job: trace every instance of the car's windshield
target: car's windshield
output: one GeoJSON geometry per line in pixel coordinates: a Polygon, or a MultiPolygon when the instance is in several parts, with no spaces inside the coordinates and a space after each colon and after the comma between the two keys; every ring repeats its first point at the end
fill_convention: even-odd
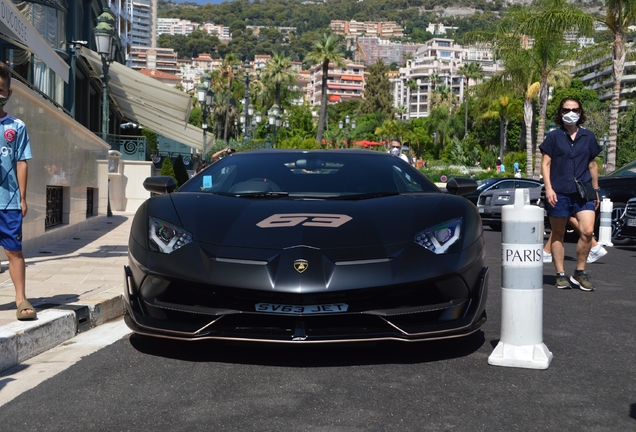
{"type": "Polygon", "coordinates": [[[491,179],[485,179],[480,182],[479,183],[477,189],[478,191],[482,191],[484,190],[500,179],[494,178],[491,179]]]}
{"type": "Polygon", "coordinates": [[[626,165],[615,171],[611,174],[609,176],[631,177],[632,177],[636,176],[636,161],[635,161],[626,165]]]}
{"type": "Polygon", "coordinates": [[[282,151],[260,151],[240,153],[222,159],[199,173],[179,189],[180,192],[202,192],[251,197],[260,196],[300,196],[322,198],[349,196],[361,196],[372,197],[409,192],[439,192],[438,188],[417,170],[398,158],[384,153],[357,151],[318,151],[310,152],[282,151]]]}

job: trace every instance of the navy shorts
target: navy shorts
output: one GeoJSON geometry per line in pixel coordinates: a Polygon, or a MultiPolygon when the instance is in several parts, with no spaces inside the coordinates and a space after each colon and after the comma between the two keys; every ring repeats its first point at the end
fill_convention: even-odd
{"type": "Polygon", "coordinates": [[[565,194],[557,193],[557,204],[553,207],[546,201],[545,206],[548,216],[558,218],[566,218],[584,210],[588,210],[595,211],[595,205],[594,201],[588,201],[580,196],[578,193],[565,194]]]}
{"type": "Polygon", "coordinates": [[[0,245],[6,250],[17,252],[22,251],[22,210],[2,210],[0,213],[0,245]]]}

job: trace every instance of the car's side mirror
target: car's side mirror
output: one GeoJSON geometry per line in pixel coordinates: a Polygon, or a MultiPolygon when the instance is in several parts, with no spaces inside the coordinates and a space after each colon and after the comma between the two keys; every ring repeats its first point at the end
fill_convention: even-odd
{"type": "Polygon", "coordinates": [[[472,192],[477,189],[477,183],[475,180],[467,178],[451,178],[447,181],[446,188],[449,193],[455,195],[464,195],[472,192]]]}
{"type": "Polygon", "coordinates": [[[148,191],[153,193],[160,194],[170,193],[174,191],[177,187],[175,180],[170,176],[157,176],[155,177],[150,177],[146,178],[143,184],[144,188],[148,191]]]}

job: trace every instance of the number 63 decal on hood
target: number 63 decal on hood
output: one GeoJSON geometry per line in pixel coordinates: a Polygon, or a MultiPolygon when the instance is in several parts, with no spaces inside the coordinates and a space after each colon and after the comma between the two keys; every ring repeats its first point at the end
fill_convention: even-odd
{"type": "Polygon", "coordinates": [[[292,227],[297,225],[319,227],[324,227],[335,228],[339,227],[352,219],[350,216],[341,214],[323,214],[301,213],[289,213],[287,214],[275,214],[257,223],[257,226],[264,228],[287,227],[292,227]]]}

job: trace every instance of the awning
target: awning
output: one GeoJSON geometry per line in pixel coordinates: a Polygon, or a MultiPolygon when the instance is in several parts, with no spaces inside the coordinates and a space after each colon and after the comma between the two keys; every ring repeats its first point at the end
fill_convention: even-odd
{"type": "MultiPolygon", "coordinates": [[[[192,102],[191,96],[119,63],[112,63],[109,68],[108,92],[126,119],[150,129],[166,137],[193,148],[202,150],[203,130],[192,125],[188,124],[192,102]]],[[[79,52],[88,62],[96,78],[102,75],[102,62],[99,54],[82,46],[79,52]]],[[[207,149],[211,149],[214,141],[212,134],[207,134],[207,149]]]]}
{"type": "Polygon", "coordinates": [[[51,47],[40,35],[36,29],[31,25],[27,19],[15,6],[10,0],[0,0],[0,34],[7,36],[3,38],[16,45],[35,54],[40,59],[52,70],[67,83],[69,79],[69,66],[51,47]]]}
{"type": "Polygon", "coordinates": [[[351,75],[342,75],[341,78],[343,80],[358,81],[362,81],[362,77],[361,76],[351,75]]]}

